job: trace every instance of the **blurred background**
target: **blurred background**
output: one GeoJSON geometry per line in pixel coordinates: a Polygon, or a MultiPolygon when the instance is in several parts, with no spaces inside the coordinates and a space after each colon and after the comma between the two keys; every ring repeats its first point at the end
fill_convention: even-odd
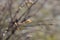
{"type": "MultiPolygon", "coordinates": [[[[60,0],[0,0],[0,40],[60,40],[60,0]],[[12,26],[10,26],[11,28],[11,30],[9,29],[9,25],[12,25],[10,23],[11,21],[16,21],[14,20],[18,19],[21,18],[21,20],[19,20],[18,24],[17,23],[18,26],[16,27],[18,27],[14,32],[14,34],[9,37],[9,36],[11,33],[12,29],[14,29],[14,27],[12,26]],[[24,18],[27,19],[24,23],[23,22],[21,26],[19,25],[18,25],[20,23],[24,18]],[[5,31],[8,29],[11,31],[5,31]],[[21,17],[22,16],[24,17],[21,17]]],[[[17,25],[15,25],[16,23],[14,22],[15,27],[17,25]]]]}

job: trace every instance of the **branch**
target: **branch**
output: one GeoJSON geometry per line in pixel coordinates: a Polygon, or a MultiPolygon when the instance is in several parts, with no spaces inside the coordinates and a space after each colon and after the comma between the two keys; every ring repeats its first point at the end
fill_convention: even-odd
{"type": "Polygon", "coordinates": [[[19,6],[20,8],[23,4],[25,0],[24,0],[19,4],[18,9],[15,13],[15,14],[13,18],[16,19],[15,17],[16,17],[20,10],[19,6]]]}
{"type": "Polygon", "coordinates": [[[31,7],[37,3],[35,2],[39,1],[37,0],[29,7],[28,8],[20,17],[18,20],[18,21],[21,20],[22,17],[24,16],[24,17],[21,22],[23,22],[24,20],[28,20],[24,18],[26,18],[26,15],[27,17],[30,12],[31,7]]]}

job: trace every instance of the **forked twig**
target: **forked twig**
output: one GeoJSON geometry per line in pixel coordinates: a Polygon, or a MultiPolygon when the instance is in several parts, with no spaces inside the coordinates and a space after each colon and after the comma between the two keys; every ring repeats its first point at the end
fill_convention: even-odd
{"type": "MultiPolygon", "coordinates": [[[[6,32],[9,33],[7,32],[11,31],[11,33],[6,39],[6,40],[10,40],[8,39],[13,35],[16,30],[18,26],[17,24],[17,26],[14,24],[17,23],[20,21],[21,21],[21,23],[25,22],[23,21],[26,20],[32,16],[28,16],[30,12],[31,7],[37,3],[35,2],[39,1],[37,0],[29,7],[28,8],[20,17],[18,20],[17,18],[17,22],[16,21],[15,19],[14,23],[13,21],[10,21],[13,23],[9,23],[13,25],[9,25],[9,27],[12,27],[8,29],[9,31],[6,32]],[[22,22],[21,19],[24,15],[24,19],[23,17],[22,22]],[[25,18],[28,17],[27,19],[25,18]],[[11,30],[9,29],[13,29],[11,30]]],[[[11,8],[10,8],[12,4],[8,5],[10,6],[9,9],[10,15],[11,17],[12,18],[11,14],[12,16],[11,8]]],[[[41,6],[39,10],[41,9],[47,0],[41,5],[41,6]]],[[[16,12],[14,17],[15,17],[17,13],[18,13],[20,9],[19,8],[16,12]]],[[[11,19],[11,20],[12,20],[12,19],[11,19]]]]}

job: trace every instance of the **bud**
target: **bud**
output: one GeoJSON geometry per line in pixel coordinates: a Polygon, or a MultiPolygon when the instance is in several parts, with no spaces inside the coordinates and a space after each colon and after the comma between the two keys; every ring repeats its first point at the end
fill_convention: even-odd
{"type": "Polygon", "coordinates": [[[31,0],[26,0],[26,2],[25,2],[27,7],[30,7],[33,3],[33,1],[31,0]]]}
{"type": "Polygon", "coordinates": [[[33,21],[30,19],[28,19],[24,22],[27,23],[31,23],[33,21]]]}

